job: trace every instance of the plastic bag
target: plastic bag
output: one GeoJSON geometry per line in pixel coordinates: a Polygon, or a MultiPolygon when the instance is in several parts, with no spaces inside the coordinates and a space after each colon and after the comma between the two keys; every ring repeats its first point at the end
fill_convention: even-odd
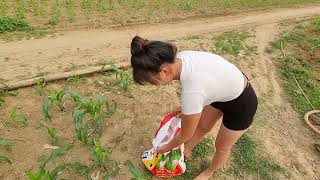
{"type": "Polygon", "coordinates": [[[181,119],[176,117],[172,114],[165,117],[160,124],[160,126],[156,132],[152,144],[153,144],[153,148],[147,151],[142,154],[142,162],[151,173],[159,177],[169,177],[178,176],[184,173],[186,169],[186,166],[184,160],[184,144],[183,144],[176,148],[164,154],[160,154],[155,152],[156,148],[165,144],[169,143],[172,138],[180,131],[181,127],[181,119]]]}

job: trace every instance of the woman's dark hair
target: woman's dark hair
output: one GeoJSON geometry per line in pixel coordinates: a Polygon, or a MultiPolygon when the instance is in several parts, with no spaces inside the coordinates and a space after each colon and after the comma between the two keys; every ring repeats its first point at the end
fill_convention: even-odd
{"type": "Polygon", "coordinates": [[[175,58],[177,51],[176,46],[170,43],[159,41],[149,41],[138,36],[135,36],[131,43],[131,65],[133,69],[133,77],[136,82],[142,85],[147,84],[145,83],[150,82],[150,78],[152,74],[160,73],[160,68],[162,64],[167,63],[174,63],[175,58]]]}

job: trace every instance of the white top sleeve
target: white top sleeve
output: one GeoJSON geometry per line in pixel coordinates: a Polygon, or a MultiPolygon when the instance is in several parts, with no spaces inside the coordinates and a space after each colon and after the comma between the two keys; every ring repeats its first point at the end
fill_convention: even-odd
{"type": "Polygon", "coordinates": [[[187,115],[195,114],[200,113],[201,113],[204,106],[205,97],[204,96],[201,92],[183,92],[182,95],[181,106],[182,110],[182,114],[187,115]]]}

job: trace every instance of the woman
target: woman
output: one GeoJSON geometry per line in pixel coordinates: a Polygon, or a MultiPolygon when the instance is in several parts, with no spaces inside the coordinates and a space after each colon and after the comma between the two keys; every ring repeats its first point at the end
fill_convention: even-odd
{"type": "Polygon", "coordinates": [[[148,41],[137,36],[133,38],[131,45],[131,63],[133,70],[133,77],[136,82],[142,85],[149,83],[155,85],[165,85],[174,80],[179,80],[182,88],[181,101],[181,107],[174,112],[182,119],[182,124],[181,131],[167,144],[157,148],[157,152],[162,153],[169,151],[185,142],[185,156],[189,157],[193,148],[214,126],[219,119],[223,118],[215,143],[216,151],[211,164],[208,168],[195,178],[203,180],[210,178],[214,172],[223,167],[229,156],[231,148],[252,123],[258,104],[256,95],[247,78],[237,67],[218,55],[206,52],[192,51],[185,51],[177,53],[177,48],[172,44],[159,41],[148,41]]]}

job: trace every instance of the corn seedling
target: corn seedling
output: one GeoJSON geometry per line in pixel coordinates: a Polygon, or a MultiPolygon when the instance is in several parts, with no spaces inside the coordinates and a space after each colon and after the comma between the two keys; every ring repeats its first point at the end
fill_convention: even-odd
{"type": "Polygon", "coordinates": [[[141,173],[138,167],[137,167],[129,160],[128,159],[125,163],[125,166],[126,164],[133,177],[132,176],[132,180],[146,180],[146,177],[143,175],[141,173]]]}
{"type": "Polygon", "coordinates": [[[0,90],[0,106],[5,102],[4,98],[5,94],[5,90],[1,89],[0,90]]]}
{"type": "Polygon", "coordinates": [[[61,16],[61,11],[59,6],[59,2],[60,1],[56,0],[54,4],[53,4],[51,17],[49,21],[49,24],[52,25],[57,25],[59,23],[61,16]]]}
{"type": "Polygon", "coordinates": [[[10,114],[12,126],[13,124],[15,127],[19,126],[23,127],[27,126],[27,118],[26,114],[24,114],[20,109],[22,108],[16,107],[12,109],[10,114]]]}
{"type": "Polygon", "coordinates": [[[12,164],[12,161],[8,158],[4,156],[0,156],[0,162],[9,163],[7,164],[12,164]]]}
{"type": "Polygon", "coordinates": [[[52,144],[58,146],[64,150],[69,150],[72,146],[73,145],[68,145],[59,137],[58,137],[54,128],[46,126],[47,125],[41,125],[43,126],[47,129],[47,133],[50,140],[52,144]]]}
{"type": "Polygon", "coordinates": [[[56,104],[62,112],[63,110],[64,112],[64,102],[63,100],[64,96],[70,92],[70,89],[68,88],[66,88],[60,91],[53,91],[48,97],[48,98],[51,103],[52,104],[56,104]]]}
{"type": "Polygon", "coordinates": [[[16,17],[19,19],[24,19],[25,17],[25,0],[18,0],[17,7],[16,6],[16,11],[15,11],[16,13],[16,17]]]}
{"type": "Polygon", "coordinates": [[[100,14],[103,15],[106,13],[106,8],[104,0],[98,0],[97,3],[97,7],[100,14]]]}
{"type": "Polygon", "coordinates": [[[68,14],[68,18],[69,22],[74,22],[75,20],[76,13],[75,2],[74,0],[65,0],[65,6],[68,14]]]}
{"type": "Polygon", "coordinates": [[[44,118],[45,122],[46,121],[50,120],[51,122],[51,117],[49,113],[49,109],[51,105],[51,100],[50,102],[48,98],[47,98],[43,101],[42,106],[42,114],[44,118]]]}
{"type": "Polygon", "coordinates": [[[76,107],[72,114],[75,126],[75,130],[77,139],[81,141],[84,145],[88,145],[88,131],[90,127],[91,126],[87,123],[84,125],[83,126],[86,114],[85,113],[81,111],[79,107],[76,107]]]}
{"type": "Polygon", "coordinates": [[[17,94],[18,94],[16,90],[10,90],[12,91],[8,91],[8,94],[12,96],[17,96],[17,94]]]}
{"type": "Polygon", "coordinates": [[[11,150],[11,146],[12,142],[8,139],[2,138],[0,138],[0,145],[1,149],[3,149],[10,152],[11,150]]]}
{"type": "Polygon", "coordinates": [[[115,111],[116,107],[115,102],[112,107],[107,100],[105,98],[101,97],[96,97],[95,99],[91,100],[86,99],[82,99],[81,103],[79,105],[79,109],[81,109],[84,113],[89,114],[90,118],[92,121],[94,125],[94,131],[97,132],[98,136],[100,137],[102,133],[102,119],[106,116],[110,117],[115,111]]]}
{"type": "Polygon", "coordinates": [[[37,81],[35,87],[34,85],[35,90],[39,93],[40,96],[42,96],[46,83],[44,80],[45,79],[42,79],[37,81]]]}
{"type": "Polygon", "coordinates": [[[108,153],[102,146],[100,140],[94,140],[94,142],[93,153],[92,153],[96,159],[100,167],[103,167],[105,170],[106,168],[105,164],[107,159],[108,153]]]}
{"type": "Polygon", "coordinates": [[[112,69],[116,72],[116,82],[118,85],[119,83],[123,91],[127,91],[129,86],[129,75],[124,71],[118,68],[113,64],[111,65],[112,69]]]}
{"type": "Polygon", "coordinates": [[[66,82],[73,83],[79,82],[80,81],[84,81],[85,79],[85,77],[81,76],[73,76],[75,77],[70,77],[66,79],[66,82]]]}
{"type": "Polygon", "coordinates": [[[79,172],[82,175],[87,175],[90,169],[86,166],[79,163],[68,163],[59,165],[51,171],[47,170],[46,169],[47,164],[51,161],[52,161],[61,155],[63,151],[59,148],[52,151],[51,155],[40,163],[39,167],[36,172],[32,172],[31,170],[26,172],[26,176],[27,176],[29,180],[55,180],[60,173],[65,170],[71,170],[79,172]]]}

